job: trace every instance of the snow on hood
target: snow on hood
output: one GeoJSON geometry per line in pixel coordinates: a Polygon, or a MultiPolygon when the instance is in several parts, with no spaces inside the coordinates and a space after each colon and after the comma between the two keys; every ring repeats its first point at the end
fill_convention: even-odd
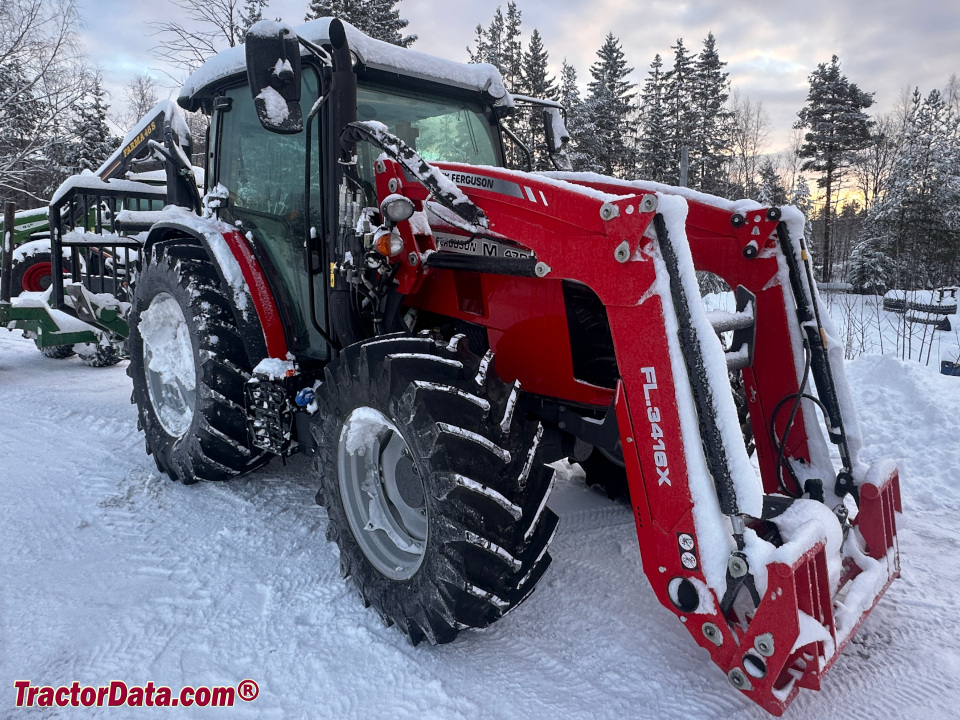
{"type": "MultiPolygon", "coordinates": [[[[468,64],[439,58],[371,38],[348,23],[343,22],[349,46],[361,64],[368,68],[388,71],[429,81],[437,82],[486,93],[496,100],[496,105],[513,106],[512,98],[507,92],[499,71],[491,64],[468,64]]],[[[210,59],[190,76],[184,84],[177,102],[187,110],[197,110],[200,104],[197,95],[212,84],[246,70],[245,47],[240,45],[222,51],[210,59]]],[[[292,28],[297,35],[312,43],[321,45],[329,43],[329,24],[333,18],[320,18],[292,28]]],[[[301,48],[301,54],[309,54],[305,48],[301,48]]]]}

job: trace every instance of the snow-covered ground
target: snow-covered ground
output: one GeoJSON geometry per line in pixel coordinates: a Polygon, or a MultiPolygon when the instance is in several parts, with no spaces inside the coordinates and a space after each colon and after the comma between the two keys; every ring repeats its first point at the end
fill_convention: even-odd
{"type": "MultiPolygon", "coordinates": [[[[92,370],[77,360],[46,360],[27,339],[0,332],[0,716],[74,717],[439,718],[764,718],[768,715],[739,695],[673,617],[659,605],[643,577],[630,509],[583,488],[575,471],[564,472],[551,503],[562,517],[552,567],[528,603],[486,631],[466,633],[449,646],[411,648],[397,630],[385,627],[340,577],[336,547],[324,541],[325,512],[313,503],[317,483],[307,462],[273,463],[255,474],[227,483],[184,486],[159,475],[138,434],[124,366],[92,370]],[[247,677],[258,681],[260,696],[229,710],[204,708],[15,710],[14,681],[28,679],[35,685],[105,685],[117,678],[129,684],[234,685],[247,677]]],[[[960,379],[890,357],[863,355],[848,365],[865,435],[864,461],[891,456],[900,462],[905,513],[899,533],[903,572],[828,675],[822,693],[804,691],[788,711],[788,718],[957,718],[960,698],[960,379]]]]}

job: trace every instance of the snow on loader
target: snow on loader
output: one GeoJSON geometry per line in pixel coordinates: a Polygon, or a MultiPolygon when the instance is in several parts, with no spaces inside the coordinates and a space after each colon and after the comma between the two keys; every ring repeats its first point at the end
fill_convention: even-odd
{"type": "Polygon", "coordinates": [[[517,607],[532,591],[552,560],[547,549],[559,522],[548,506],[553,460],[601,457],[626,474],[645,573],[663,607],[678,617],[738,691],[774,714],[781,714],[801,688],[815,688],[899,571],[895,518],[900,509],[897,468],[886,461],[869,467],[859,461],[859,426],[844,375],[842,347],[820,309],[798,210],[725,200],[678,188],[566,171],[562,116],[552,103],[529,103],[544,115],[543,141],[558,171],[539,173],[504,168],[505,146],[529,158],[507,126],[515,104],[494,67],[445,61],[370,39],[339,20],[320,19],[298,27],[267,21],[252,26],[245,45],[221,52],[188,79],[177,102],[211,116],[204,205],[181,201],[138,218],[146,227],[128,318],[129,373],[146,443],[160,470],[185,483],[226,479],[296,451],[314,457],[330,538],[364,603],[414,641],[451,642],[463,629],[485,627],[517,607]],[[736,289],[737,311],[706,313],[697,290],[696,270],[713,272],[736,289]],[[760,471],[747,454],[730,376],[742,387],[760,471]]]}

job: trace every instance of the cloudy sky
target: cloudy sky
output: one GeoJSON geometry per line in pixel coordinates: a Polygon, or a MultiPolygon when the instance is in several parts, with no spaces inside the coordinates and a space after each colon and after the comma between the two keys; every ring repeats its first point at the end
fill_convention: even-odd
{"type": "MultiPolygon", "coordinates": [[[[791,3],[780,0],[578,0],[519,0],[525,40],[534,27],[539,29],[557,74],[564,56],[577,70],[582,85],[586,85],[589,67],[608,32],[613,32],[621,41],[636,82],[642,83],[654,54],[660,53],[669,67],[673,43],[682,36],[687,47],[697,51],[708,32],[713,32],[734,88],[750,100],[762,102],[773,124],[772,151],[786,146],[790,126],[806,99],[808,74],[819,64],[838,54],[844,73],[864,90],[877,93],[875,111],[891,110],[905,88],[920,87],[923,92],[943,87],[954,73],[960,76],[960,1],[947,0],[800,0],[791,3]]],[[[136,72],[146,72],[169,83],[149,49],[159,42],[146,22],[172,19],[179,10],[168,0],[77,0],[87,26],[83,34],[92,61],[100,66],[115,104],[122,104],[122,88],[136,72]]],[[[507,4],[496,0],[403,0],[398,7],[410,23],[408,30],[420,36],[414,47],[421,51],[465,62],[476,24],[488,24],[497,6],[507,4]]],[[[272,0],[265,15],[301,23],[308,0],[272,0]]]]}

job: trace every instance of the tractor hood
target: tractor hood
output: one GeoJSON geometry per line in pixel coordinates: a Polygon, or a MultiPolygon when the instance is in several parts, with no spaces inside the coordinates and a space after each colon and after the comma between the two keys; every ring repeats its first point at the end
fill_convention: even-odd
{"type": "MultiPolygon", "coordinates": [[[[371,38],[344,21],[349,46],[358,63],[369,69],[383,71],[481,93],[496,106],[512,107],[513,101],[506,89],[499,71],[491,64],[467,64],[439,58],[371,38]]],[[[189,111],[196,111],[212,98],[213,91],[226,79],[245,76],[246,68],[244,47],[236,46],[222,51],[210,59],[190,76],[182,87],[178,100],[179,105],[189,111]]],[[[292,28],[297,35],[314,44],[329,45],[329,27],[331,18],[320,18],[292,28]]],[[[301,47],[301,55],[307,55],[308,51],[301,47]]]]}

